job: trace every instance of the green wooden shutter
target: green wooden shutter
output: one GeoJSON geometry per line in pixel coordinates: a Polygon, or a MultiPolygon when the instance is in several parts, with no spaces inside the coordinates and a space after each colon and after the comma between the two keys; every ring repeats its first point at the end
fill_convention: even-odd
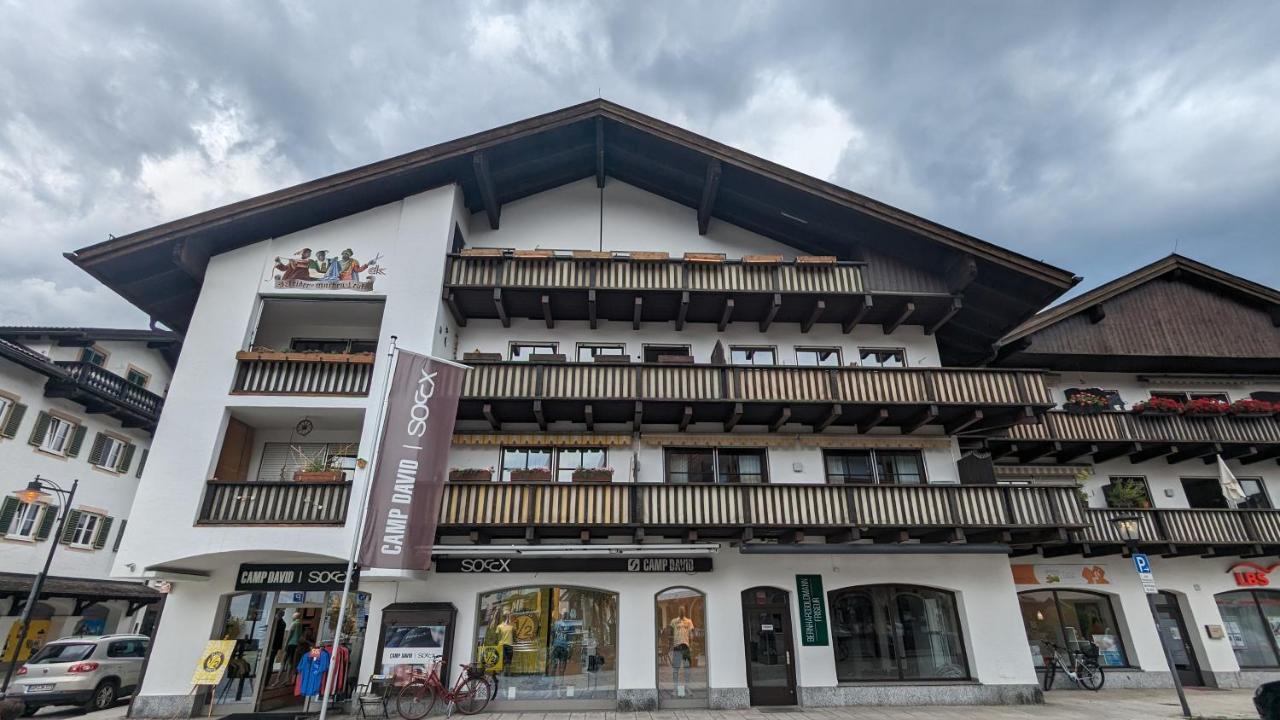
{"type": "Polygon", "coordinates": [[[21,503],[16,497],[6,496],[0,504],[0,534],[7,533],[10,525],[21,503]]]}
{"type": "Polygon", "coordinates": [[[87,430],[85,426],[77,426],[73,432],[69,443],[68,444],[66,453],[68,457],[77,457],[82,447],[87,430]]]}
{"type": "Polygon", "coordinates": [[[115,540],[112,548],[112,552],[118,552],[121,545],[122,540],[127,524],[127,519],[123,519],[117,532],[115,540]]]}
{"type": "Polygon", "coordinates": [[[95,537],[92,544],[94,549],[102,549],[106,544],[114,519],[108,516],[101,519],[98,526],[95,537]]]}
{"type": "Polygon", "coordinates": [[[41,521],[36,531],[36,540],[44,540],[48,539],[56,522],[59,510],[59,506],[50,505],[45,506],[41,521]]]}
{"type": "Polygon", "coordinates": [[[118,472],[123,473],[127,473],[132,463],[132,459],[136,450],[136,446],[131,443],[127,443],[121,453],[117,468],[118,472]]]}
{"type": "Polygon", "coordinates": [[[149,452],[149,448],[144,448],[141,455],[135,475],[137,478],[141,478],[148,458],[149,452]]]}
{"type": "Polygon", "coordinates": [[[0,427],[0,436],[7,438],[14,438],[16,435],[22,420],[27,410],[27,406],[20,403],[15,403],[12,407],[2,429],[0,427]]]}
{"type": "MultiPolygon", "coordinates": [[[[95,435],[88,458],[88,462],[93,465],[100,465],[102,461],[102,456],[107,437],[100,432],[95,435]]],[[[78,428],[76,432],[80,432],[84,428],[78,428]]],[[[72,453],[68,451],[69,456],[72,453]]]]}
{"type": "Polygon", "coordinates": [[[67,515],[66,522],[60,540],[61,543],[68,544],[72,542],[78,522],[82,514],[79,510],[69,510],[67,515]]]}
{"type": "Polygon", "coordinates": [[[40,411],[37,416],[36,421],[29,439],[29,444],[35,446],[39,446],[43,443],[50,424],[50,417],[48,413],[40,411]]]}

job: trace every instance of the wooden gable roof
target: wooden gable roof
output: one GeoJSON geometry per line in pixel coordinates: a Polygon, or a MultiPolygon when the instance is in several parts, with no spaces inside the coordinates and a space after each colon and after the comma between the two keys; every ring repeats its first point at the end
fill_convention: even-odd
{"type": "Polygon", "coordinates": [[[1171,255],[1035,316],[1002,340],[997,365],[1104,371],[1280,373],[1280,292],[1178,255],[1171,255]]]}
{"type": "Polygon", "coordinates": [[[602,185],[609,176],[697,210],[699,230],[720,219],[795,247],[801,252],[857,259],[866,254],[888,255],[948,280],[963,297],[963,309],[937,334],[944,360],[954,364],[976,363],[990,356],[995,341],[1079,280],[1065,271],[604,100],[593,100],[91,245],[66,256],[160,322],[181,331],[187,327],[209,256],[395,201],[430,188],[456,183],[462,188],[468,209],[486,214],[492,227],[499,227],[502,204],[590,176],[602,185]]]}

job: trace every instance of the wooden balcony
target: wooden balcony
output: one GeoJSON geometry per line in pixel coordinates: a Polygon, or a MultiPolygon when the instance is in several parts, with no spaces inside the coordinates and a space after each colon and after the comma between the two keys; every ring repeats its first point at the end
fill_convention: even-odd
{"type": "Polygon", "coordinates": [[[366,396],[369,391],[374,359],[370,354],[351,355],[312,353],[237,352],[238,368],[232,392],[236,394],[326,396],[366,396]]]}
{"type": "Polygon", "coordinates": [[[474,538],[524,537],[528,539],[652,533],[690,538],[799,537],[818,534],[832,541],[902,542],[915,539],[931,542],[1007,542],[1016,545],[1066,541],[1067,530],[1082,529],[1085,523],[1074,486],[915,485],[911,486],[765,484],[755,485],[623,483],[581,484],[484,482],[447,484],[440,520],[442,535],[475,533],[474,538]]]}
{"type": "Polygon", "coordinates": [[[351,491],[350,482],[208,482],[206,488],[197,523],[203,525],[343,525],[346,520],[351,491]]]}
{"type": "Polygon", "coordinates": [[[609,320],[631,322],[637,330],[642,322],[674,322],[678,331],[688,323],[713,323],[722,328],[730,322],[755,322],[763,332],[774,322],[800,323],[806,333],[815,323],[836,323],[849,333],[857,324],[879,324],[889,333],[901,324],[922,325],[928,334],[937,331],[961,309],[960,297],[945,292],[870,288],[864,278],[865,263],[835,262],[814,264],[775,260],[764,262],[724,260],[714,262],[629,256],[601,257],[580,251],[576,256],[533,257],[509,254],[484,257],[452,255],[447,262],[444,302],[460,326],[472,318],[497,319],[509,326],[511,317],[545,321],[549,327],[562,320],[590,321],[609,320]]]}
{"type": "Polygon", "coordinates": [[[677,424],[682,430],[691,422],[719,422],[729,431],[736,425],[764,425],[776,430],[788,423],[807,425],[819,432],[832,425],[856,426],[862,433],[882,424],[910,432],[929,424],[940,425],[949,433],[1030,421],[1053,403],[1042,373],[1036,371],[927,368],[891,369],[635,364],[476,362],[466,378],[458,419],[487,421],[497,429],[505,422],[539,423],[540,427],[559,420],[587,423],[677,424]]]}
{"type": "Polygon", "coordinates": [[[1280,510],[1176,509],[1091,509],[1084,510],[1088,526],[1074,535],[1072,543],[1048,550],[1046,554],[1055,555],[1080,553],[1089,556],[1121,553],[1124,542],[1114,521],[1121,517],[1138,517],[1140,545],[1143,550],[1172,556],[1183,555],[1273,555],[1280,551],[1280,510]]]}
{"type": "Polygon", "coordinates": [[[49,397],[66,398],[84,406],[88,412],[106,414],[119,420],[123,427],[137,427],[153,432],[163,407],[163,398],[97,365],[80,361],[56,361],[56,365],[65,372],[65,377],[51,377],[45,388],[45,395],[49,397]]]}
{"type": "Polygon", "coordinates": [[[1042,423],[1013,426],[1000,436],[987,439],[995,459],[1012,458],[1021,464],[1051,457],[1057,462],[1068,462],[1090,455],[1095,463],[1127,456],[1135,463],[1163,457],[1171,464],[1197,459],[1213,463],[1217,454],[1249,464],[1280,457],[1280,420],[1274,417],[1240,417],[1228,415],[1215,417],[1161,416],[1137,415],[1125,412],[1107,412],[1090,415],[1054,411],[1043,414],[1042,423]]]}

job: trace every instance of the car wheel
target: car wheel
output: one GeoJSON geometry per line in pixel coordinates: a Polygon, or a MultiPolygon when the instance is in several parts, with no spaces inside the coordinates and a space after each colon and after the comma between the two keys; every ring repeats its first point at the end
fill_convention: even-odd
{"type": "Polygon", "coordinates": [[[117,688],[114,681],[109,680],[101,683],[96,688],[92,697],[85,707],[86,711],[91,711],[104,710],[113,707],[117,698],[117,688]]]}
{"type": "Polygon", "coordinates": [[[21,715],[24,717],[29,717],[34,715],[40,710],[39,706],[28,705],[24,705],[21,715]]]}

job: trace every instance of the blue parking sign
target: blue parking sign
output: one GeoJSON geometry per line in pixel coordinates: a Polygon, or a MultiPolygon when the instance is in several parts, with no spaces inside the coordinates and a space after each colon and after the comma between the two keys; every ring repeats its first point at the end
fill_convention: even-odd
{"type": "Polygon", "coordinates": [[[1139,574],[1147,574],[1151,573],[1151,567],[1148,556],[1142,553],[1134,553],[1132,557],[1136,569],[1139,574]]]}

